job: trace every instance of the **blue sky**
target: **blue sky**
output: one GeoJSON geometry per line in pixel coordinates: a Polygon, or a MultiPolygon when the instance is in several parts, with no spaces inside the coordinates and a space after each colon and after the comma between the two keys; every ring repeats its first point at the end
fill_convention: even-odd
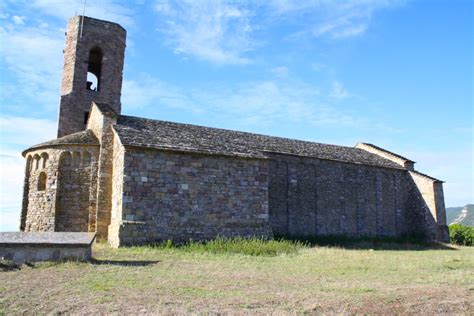
{"type": "MultiPolygon", "coordinates": [[[[88,0],[85,15],[120,23],[128,31],[122,102],[123,114],[240,130],[328,143],[352,146],[358,141],[370,142],[415,160],[417,170],[445,180],[446,206],[459,206],[474,202],[473,139],[473,2],[468,0],[343,0],[287,1],[283,0],[249,1],[135,1],[88,0]]],[[[0,230],[16,230],[19,223],[24,165],[20,152],[29,146],[55,137],[65,29],[68,17],[81,13],[83,1],[49,0],[7,1],[0,2],[0,161],[1,172],[0,213],[0,230]]]]}

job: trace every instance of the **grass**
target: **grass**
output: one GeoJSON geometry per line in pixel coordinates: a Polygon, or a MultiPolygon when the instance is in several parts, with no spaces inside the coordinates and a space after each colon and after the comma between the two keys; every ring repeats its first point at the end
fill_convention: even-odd
{"type": "Polygon", "coordinates": [[[308,247],[308,244],[302,241],[297,240],[275,239],[268,240],[263,238],[245,238],[241,237],[229,238],[219,237],[211,241],[203,242],[191,241],[182,245],[175,245],[170,241],[160,244],[152,246],[164,249],[176,249],[187,252],[200,253],[225,254],[238,254],[256,256],[274,256],[282,254],[294,254],[303,248],[308,247]]]}
{"type": "Polygon", "coordinates": [[[37,263],[32,266],[23,266],[20,270],[10,269],[0,273],[0,314],[54,314],[58,313],[79,314],[129,313],[136,314],[151,313],[155,314],[220,313],[326,313],[430,314],[471,314],[474,289],[474,248],[459,247],[454,250],[415,245],[402,244],[398,250],[391,241],[385,245],[380,240],[374,249],[365,241],[354,242],[351,247],[317,246],[295,241],[233,240],[219,239],[209,243],[193,243],[177,246],[171,244],[113,249],[103,243],[94,246],[94,262],[37,263]]]}

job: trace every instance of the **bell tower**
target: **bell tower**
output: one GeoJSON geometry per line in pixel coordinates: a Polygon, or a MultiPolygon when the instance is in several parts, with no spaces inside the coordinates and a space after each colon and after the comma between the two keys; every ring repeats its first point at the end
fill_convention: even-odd
{"type": "Polygon", "coordinates": [[[106,103],[119,114],[121,110],[121,101],[122,76],[124,61],[124,55],[126,44],[126,30],[116,23],[80,16],[74,16],[68,22],[64,55],[64,64],[61,87],[61,96],[58,123],[58,137],[84,130],[87,122],[92,101],[106,103]]]}

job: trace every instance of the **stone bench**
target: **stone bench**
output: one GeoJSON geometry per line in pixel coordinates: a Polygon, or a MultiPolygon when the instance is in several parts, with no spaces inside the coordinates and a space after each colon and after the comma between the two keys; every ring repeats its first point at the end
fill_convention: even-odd
{"type": "Polygon", "coordinates": [[[92,255],[92,245],[95,239],[95,233],[57,232],[0,232],[0,260],[12,260],[17,264],[21,264],[26,262],[45,261],[59,261],[68,259],[82,261],[90,260],[92,255]]]}

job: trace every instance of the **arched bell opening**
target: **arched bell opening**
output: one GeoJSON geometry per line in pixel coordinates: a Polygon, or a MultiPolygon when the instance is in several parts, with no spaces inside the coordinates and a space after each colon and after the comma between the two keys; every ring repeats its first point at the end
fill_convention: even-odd
{"type": "Polygon", "coordinates": [[[103,56],[102,52],[99,47],[95,47],[90,50],[89,54],[87,76],[87,82],[86,89],[92,91],[99,91],[101,87],[101,76],[102,60],[103,56]]]}

